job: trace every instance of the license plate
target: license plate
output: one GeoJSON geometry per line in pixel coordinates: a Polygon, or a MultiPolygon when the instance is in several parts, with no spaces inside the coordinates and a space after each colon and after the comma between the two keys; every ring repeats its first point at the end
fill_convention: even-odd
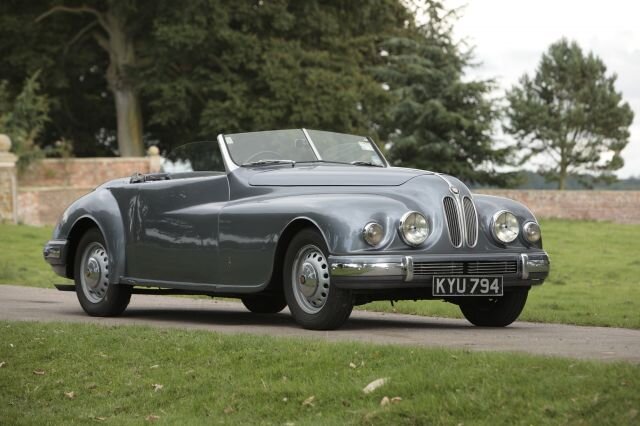
{"type": "Polygon", "coordinates": [[[432,296],[503,296],[503,276],[434,276],[432,284],[432,296]]]}

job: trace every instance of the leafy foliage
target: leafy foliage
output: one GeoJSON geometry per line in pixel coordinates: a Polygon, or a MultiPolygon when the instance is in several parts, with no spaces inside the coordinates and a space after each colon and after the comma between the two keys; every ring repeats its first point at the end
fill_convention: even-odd
{"type": "Polygon", "coordinates": [[[164,151],[191,140],[214,139],[217,133],[303,127],[366,134],[383,143],[392,141],[391,155],[395,163],[453,173],[467,181],[501,185],[506,180],[495,173],[495,166],[507,160],[507,151],[494,146],[490,137],[497,112],[493,101],[487,98],[493,82],[463,80],[464,71],[472,57],[453,41],[451,33],[452,17],[439,2],[430,0],[414,4],[396,0],[346,2],[342,0],[270,1],[193,0],[183,3],[167,0],[87,1],[81,5],[53,0],[7,1],[0,4],[0,49],[6,53],[6,61],[0,64],[0,74],[14,91],[25,76],[40,68],[48,70],[42,77],[42,88],[51,100],[51,120],[42,133],[40,144],[63,138],[72,142],[76,156],[115,154],[117,134],[114,81],[123,81],[140,102],[145,144],[159,144],[164,151]],[[46,13],[60,7],[92,9],[119,22],[131,43],[131,55],[116,71],[121,80],[113,79],[114,57],[99,47],[108,41],[93,13],[46,13]],[[424,26],[414,24],[417,8],[431,17],[424,26]],[[18,47],[11,41],[22,38],[24,42],[18,47]],[[33,30],[24,35],[27,24],[33,30]]]}
{"type": "Polygon", "coordinates": [[[377,75],[388,88],[395,99],[384,120],[384,128],[391,142],[390,154],[394,164],[432,170],[452,174],[470,183],[481,183],[497,185],[508,185],[515,175],[497,173],[494,167],[507,161],[509,149],[495,147],[492,136],[494,120],[498,117],[498,110],[494,102],[488,96],[493,87],[493,81],[471,80],[463,79],[465,68],[471,65],[471,52],[463,50],[453,39],[452,27],[455,14],[446,11],[440,2],[427,3],[428,21],[411,33],[385,41],[381,46],[386,62],[376,68],[377,75]]]}
{"type": "Polygon", "coordinates": [[[622,94],[615,89],[616,74],[606,75],[606,65],[592,53],[585,55],[577,43],[563,39],[551,45],[543,56],[534,76],[524,75],[519,82],[507,95],[509,106],[507,113],[510,122],[504,129],[515,136],[518,141],[518,147],[523,154],[520,160],[523,163],[535,157],[542,157],[547,165],[540,168],[549,181],[556,181],[560,190],[565,188],[567,176],[590,172],[600,179],[613,180],[612,171],[622,168],[623,162],[620,153],[628,142],[633,113],[627,102],[622,102],[622,94]]]}
{"type": "Polygon", "coordinates": [[[149,101],[150,127],[175,137],[164,137],[164,143],[179,143],[192,138],[210,138],[221,132],[234,132],[299,127],[330,129],[336,131],[371,133],[373,116],[388,102],[388,97],[370,73],[363,72],[366,66],[377,60],[376,44],[395,31],[411,16],[397,1],[350,3],[339,1],[322,2],[318,1],[223,2],[213,1],[192,1],[178,12],[171,1],[160,8],[164,13],[155,21],[152,46],[153,65],[143,71],[143,94],[149,101]],[[189,121],[189,126],[178,125],[189,121]]]}
{"type": "Polygon", "coordinates": [[[31,77],[27,78],[21,91],[13,100],[7,89],[8,83],[4,81],[0,82],[0,131],[7,134],[12,140],[12,150],[19,157],[18,166],[21,171],[33,160],[42,156],[42,153],[34,143],[36,139],[43,130],[45,125],[49,120],[49,101],[46,95],[41,94],[41,89],[38,80],[40,71],[34,73],[31,77]]]}

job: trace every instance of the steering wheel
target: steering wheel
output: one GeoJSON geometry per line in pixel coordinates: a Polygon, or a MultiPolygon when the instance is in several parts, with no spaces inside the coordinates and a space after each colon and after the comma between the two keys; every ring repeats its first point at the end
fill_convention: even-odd
{"type": "Polygon", "coordinates": [[[252,155],[248,158],[246,159],[245,163],[250,163],[254,161],[258,161],[259,157],[264,156],[266,156],[261,159],[282,159],[282,154],[278,153],[274,151],[261,151],[252,155]],[[272,155],[272,154],[276,156],[272,156],[272,155]]]}

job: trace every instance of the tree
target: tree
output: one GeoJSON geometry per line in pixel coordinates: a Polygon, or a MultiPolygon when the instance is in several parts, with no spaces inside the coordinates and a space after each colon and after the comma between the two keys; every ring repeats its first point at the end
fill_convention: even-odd
{"type": "Polygon", "coordinates": [[[425,15],[426,22],[411,29],[401,36],[392,38],[381,45],[381,52],[386,62],[375,69],[379,80],[395,99],[382,124],[382,133],[386,133],[390,142],[389,154],[394,164],[431,170],[452,174],[467,182],[505,186],[512,184],[514,174],[499,173],[494,169],[508,160],[509,149],[499,148],[493,142],[493,127],[498,114],[498,108],[488,96],[493,88],[493,81],[463,79],[465,69],[471,66],[472,54],[453,40],[452,26],[455,21],[455,11],[447,11],[439,1],[419,2],[422,7],[419,13],[425,15]]]}
{"type": "Polygon", "coordinates": [[[388,106],[389,96],[380,86],[368,68],[380,61],[377,44],[401,29],[411,13],[397,0],[357,2],[307,0],[302,1],[237,1],[193,0],[176,9],[169,0],[160,3],[159,10],[163,11],[155,21],[149,53],[154,57],[153,63],[142,72],[142,94],[148,101],[148,129],[161,137],[164,146],[196,138],[212,138],[218,133],[297,127],[319,128],[367,134],[375,133],[374,118],[388,106]]]}
{"type": "MultiPolygon", "coordinates": [[[[28,74],[39,68],[48,70],[42,76],[42,88],[51,98],[51,120],[40,139],[40,145],[63,137],[72,141],[77,156],[113,154],[112,144],[116,139],[116,106],[114,88],[124,87],[139,103],[144,122],[144,142],[159,144],[163,150],[194,139],[213,138],[217,133],[300,126],[366,133],[375,131],[376,116],[386,109],[390,98],[373,77],[369,68],[380,61],[376,46],[391,35],[401,31],[412,14],[397,0],[346,2],[342,0],[270,1],[192,0],[186,3],[167,0],[86,1],[82,3],[56,0],[6,0],[0,3],[0,48],[3,52],[0,74],[16,90],[28,74]],[[133,59],[123,64],[116,73],[107,73],[109,67],[122,62],[97,46],[115,41],[118,28],[130,49],[111,49],[115,51],[133,51],[133,59]],[[104,74],[122,76],[117,84],[107,83],[104,74]]],[[[137,108],[131,108],[132,114],[137,124],[137,108]]]]}
{"type": "Polygon", "coordinates": [[[591,173],[598,179],[609,181],[616,179],[611,172],[624,166],[620,154],[629,140],[629,127],[633,120],[633,113],[627,102],[622,102],[622,94],[615,89],[616,74],[608,75],[604,62],[592,53],[585,55],[577,43],[563,39],[551,45],[542,58],[533,77],[526,75],[506,94],[509,105],[507,111],[508,123],[504,130],[516,137],[518,149],[521,153],[520,164],[536,158],[542,159],[546,164],[539,169],[549,181],[558,182],[558,189],[565,189],[568,176],[591,173]]]}
{"type": "Polygon", "coordinates": [[[144,148],[142,136],[142,120],[140,99],[133,81],[129,74],[131,69],[136,67],[137,59],[134,34],[138,21],[138,9],[135,0],[127,1],[112,0],[107,2],[107,7],[103,10],[96,7],[83,6],[73,7],[61,5],[55,5],[35,19],[37,23],[51,15],[58,13],[85,14],[93,18],[74,35],[68,44],[72,44],[86,34],[91,34],[95,41],[109,55],[109,62],[105,75],[107,81],[114,98],[117,121],[117,139],[120,156],[140,156],[144,154],[144,148]]]}
{"type": "Polygon", "coordinates": [[[6,81],[0,81],[0,132],[7,134],[13,140],[12,150],[18,157],[18,166],[21,171],[33,160],[42,156],[42,153],[34,143],[48,121],[49,101],[46,95],[41,94],[38,80],[40,72],[38,71],[26,80],[22,89],[14,99],[8,91],[6,81]]]}

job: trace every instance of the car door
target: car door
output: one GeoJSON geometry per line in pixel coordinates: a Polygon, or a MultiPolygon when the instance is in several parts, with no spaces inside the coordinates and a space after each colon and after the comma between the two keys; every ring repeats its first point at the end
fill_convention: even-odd
{"type": "Polygon", "coordinates": [[[128,271],[131,277],[146,280],[189,283],[216,283],[218,278],[218,223],[219,213],[228,200],[229,189],[226,175],[176,179],[161,181],[140,183],[132,249],[128,257],[128,271]]]}

